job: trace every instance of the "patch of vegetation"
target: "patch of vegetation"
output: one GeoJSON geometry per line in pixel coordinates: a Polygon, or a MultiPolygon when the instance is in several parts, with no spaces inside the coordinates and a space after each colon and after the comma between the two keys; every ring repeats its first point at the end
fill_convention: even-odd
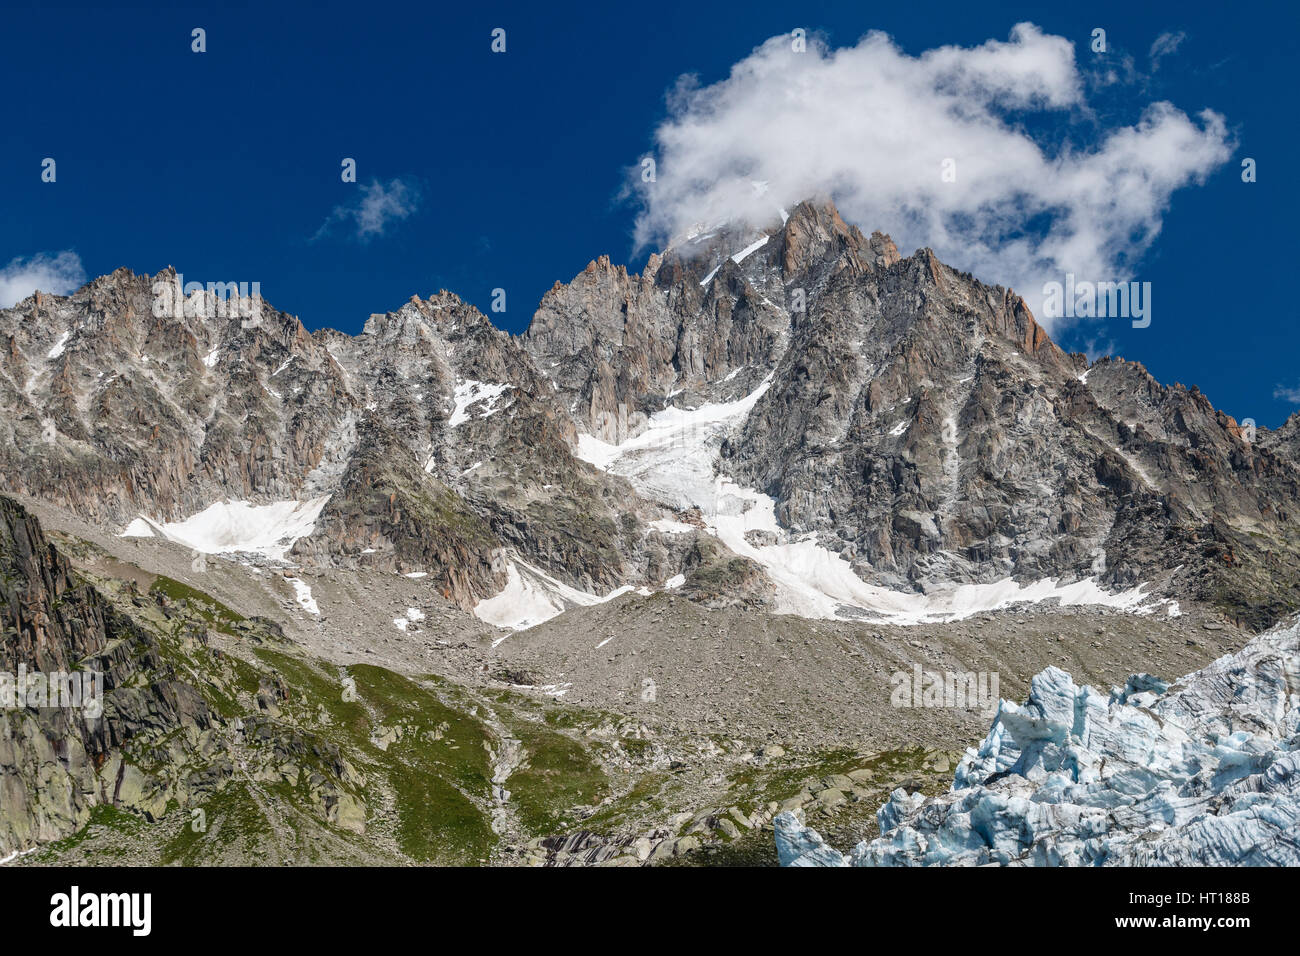
{"type": "Polygon", "coordinates": [[[246,783],[231,781],[214,794],[203,804],[206,828],[199,832],[187,821],[175,836],[164,845],[161,852],[161,864],[201,865],[224,861],[252,862],[265,854],[275,837],[275,829],[246,783]]]}
{"type": "Polygon", "coordinates": [[[637,778],[630,789],[582,821],[583,828],[609,836],[627,829],[631,821],[659,815],[666,816],[671,812],[669,794],[677,780],[673,774],[658,772],[648,772],[637,778]]]}
{"type": "Polygon", "coordinates": [[[381,725],[373,731],[400,729],[400,735],[376,755],[395,791],[398,817],[397,838],[402,850],[416,860],[441,863],[472,862],[486,858],[496,840],[487,816],[474,799],[490,800],[489,732],[480,721],[446,705],[434,694],[402,676],[372,665],[360,665],[350,668],[359,692],[374,709],[381,725]]]}
{"type": "Polygon", "coordinates": [[[521,739],[526,755],[523,763],[509,778],[506,784],[521,824],[530,832],[540,836],[563,832],[577,822],[572,809],[581,806],[595,806],[610,792],[609,782],[598,759],[577,741],[565,734],[529,723],[520,722],[513,729],[521,739]]]}
{"type": "Polygon", "coordinates": [[[160,575],[155,579],[150,588],[151,593],[160,594],[173,603],[184,603],[194,610],[205,622],[217,629],[230,634],[235,634],[234,625],[243,623],[246,619],[209,595],[172,578],[160,575]]]}
{"type": "Polygon", "coordinates": [[[289,697],[284,703],[285,716],[313,726],[313,731],[337,743],[344,755],[359,766],[366,778],[364,800],[372,812],[391,804],[395,815],[394,836],[403,853],[420,862],[452,864],[486,859],[496,839],[482,805],[490,799],[489,730],[464,709],[446,704],[440,693],[378,666],[363,664],[347,668],[348,686],[340,678],[322,671],[316,664],[270,648],[257,647],[252,652],[277,672],[289,687],[289,697]],[[327,718],[321,727],[320,712],[327,718]]]}
{"type": "Polygon", "coordinates": [[[139,835],[148,825],[145,821],[129,812],[108,804],[101,804],[92,808],[86,824],[69,837],[43,845],[32,857],[32,861],[44,864],[56,862],[64,854],[81,846],[93,838],[102,836],[105,830],[131,836],[139,835]]]}

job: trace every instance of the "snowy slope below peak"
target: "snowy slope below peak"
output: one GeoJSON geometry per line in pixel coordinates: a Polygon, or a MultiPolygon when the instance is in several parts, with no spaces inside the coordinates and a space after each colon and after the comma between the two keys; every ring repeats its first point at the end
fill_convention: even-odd
{"type": "Polygon", "coordinates": [[[498,401],[503,394],[514,387],[507,383],[489,383],[473,380],[462,380],[457,382],[454,391],[455,407],[447,423],[447,428],[454,428],[474,417],[486,418],[499,410],[498,401]],[[476,407],[481,408],[476,417],[471,410],[476,407]]]}
{"type": "MultiPolygon", "coordinates": [[[[603,596],[597,595],[574,588],[517,558],[506,566],[507,582],[505,588],[495,595],[479,602],[473,612],[480,620],[497,627],[512,630],[524,630],[557,616],[572,606],[590,606],[608,601],[636,589],[630,585],[624,585],[603,596]]],[[[648,594],[648,590],[642,588],[639,593],[648,594]]]]}
{"type": "Polygon", "coordinates": [[[1054,601],[1061,605],[1100,605],[1131,612],[1150,613],[1158,606],[1149,602],[1141,585],[1120,593],[1108,593],[1090,578],[1063,585],[1049,578],[1021,586],[1010,578],[989,584],[961,584],[923,594],[895,591],[862,581],[845,558],[821,546],[810,535],[794,541],[775,519],[775,501],[766,494],[741,486],[717,471],[722,438],[741,425],[772,384],[774,374],[768,375],[753,392],[732,402],[706,404],[694,409],[668,407],[651,416],[644,431],[616,446],[587,434],[579,435],[577,456],[603,470],[627,478],[640,493],[678,510],[699,508],[709,531],[736,553],[761,565],[777,588],[776,611],[812,618],[852,620],[865,617],[899,625],[952,621],[1017,604],[1054,601]]]}
{"type": "Polygon", "coordinates": [[[330,496],[324,496],[303,501],[290,500],[257,505],[244,501],[216,502],[200,512],[178,522],[161,522],[142,516],[132,521],[122,533],[122,537],[144,537],[152,533],[204,554],[241,553],[258,554],[273,560],[285,560],[295,541],[312,533],[315,522],[330,496]]]}

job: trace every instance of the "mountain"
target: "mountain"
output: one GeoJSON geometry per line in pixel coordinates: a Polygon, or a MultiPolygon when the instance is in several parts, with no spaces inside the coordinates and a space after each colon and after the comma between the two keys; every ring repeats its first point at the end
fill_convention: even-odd
{"type": "MultiPolygon", "coordinates": [[[[221,502],[303,508],[278,557],[312,566],[380,569],[420,575],[466,610],[492,598],[543,601],[542,616],[630,588],[661,588],[681,577],[695,598],[828,617],[958,613],[952,588],[975,584],[981,608],[1042,595],[1135,604],[1142,595],[1208,603],[1259,629],[1296,609],[1300,572],[1300,466],[1291,426],[1253,444],[1195,388],[1160,386],[1138,363],[1063,354],[1014,293],[943,265],[928,249],[903,258],[886,235],[863,235],[826,202],[805,202],[760,228],[725,223],[683,238],[634,274],[602,257],[547,293],[525,335],[501,333],[478,311],[446,291],[370,318],[360,336],[318,331],[258,300],[165,294],[182,280],[170,269],[151,277],[119,270],[64,298],[39,293],[0,314],[3,486],[119,530],[142,515],[156,534],[190,522],[228,524],[221,502]]],[[[238,534],[215,544],[191,537],[197,551],[239,550],[238,534]]]]}
{"type": "Polygon", "coordinates": [[[158,526],[191,518],[218,502],[320,502],[312,534],[293,537],[293,559],[342,567],[370,567],[427,575],[441,591],[468,607],[500,590],[507,578],[503,548],[508,546],[582,589],[608,591],[633,576],[654,576],[661,554],[642,545],[636,503],[628,507],[626,491],[570,458],[573,424],[548,393],[551,389],[517,340],[495,329],[481,313],[449,294],[409,302],[395,313],[372,316],[357,338],[326,329],[310,335],[297,319],[261,303],[253,315],[212,295],[194,294],[192,315],[178,309],[155,316],[158,293],[179,281],[171,269],[150,278],[120,270],[63,299],[37,294],[0,315],[5,354],[0,384],[0,406],[12,413],[0,450],[7,489],[59,505],[105,526],[124,526],[141,514],[158,526]]]}
{"type": "Polygon", "coordinates": [[[774,818],[800,809],[839,847],[878,837],[874,809],[896,788],[938,796],[960,751],[988,728],[981,707],[894,707],[892,680],[915,669],[1001,674],[1003,693],[1043,696],[1028,676],[1052,667],[1103,687],[1137,669],[1169,680],[1204,667],[1295,610],[1300,599],[1300,417],[1257,435],[1216,410],[1195,388],[1160,385],[1137,363],[1062,353],[1016,295],[845,223],[830,203],[810,200],[759,225],[724,223],[689,231],[634,274],[602,257],[545,295],[527,332],[512,336],[446,290],[369,317],[359,335],[316,330],[235,287],[183,294],[181,274],[112,272],[66,297],[37,293],[0,314],[0,677],[58,670],[102,674],[102,714],[28,697],[0,711],[0,854],[29,863],[527,863],[541,865],[775,862],[774,818]]]}
{"type": "Polygon", "coordinates": [[[1294,443],[1248,444],[1235,420],[1216,411],[1198,390],[1160,386],[1139,364],[1106,358],[1094,364],[1058,349],[1015,294],[944,266],[928,249],[902,259],[889,238],[847,226],[829,203],[804,203],[765,229],[720,229],[686,238],[636,277],[602,259],[544,298],[525,340],[575,412],[580,428],[610,443],[626,441],[670,399],[680,405],[730,401],[763,386],[763,394],[718,451],[716,470],[772,499],[779,528],[787,537],[810,536],[868,582],[899,590],[928,589],[948,583],[1092,577],[1115,588],[1158,581],[1172,593],[1218,604],[1258,628],[1295,609],[1300,568],[1294,541],[1299,490],[1294,443]]]}
{"type": "Polygon", "coordinates": [[[1291,416],[1281,427],[1273,431],[1265,429],[1257,438],[1260,444],[1274,451],[1276,455],[1293,463],[1300,463],[1300,411],[1291,416]]]}

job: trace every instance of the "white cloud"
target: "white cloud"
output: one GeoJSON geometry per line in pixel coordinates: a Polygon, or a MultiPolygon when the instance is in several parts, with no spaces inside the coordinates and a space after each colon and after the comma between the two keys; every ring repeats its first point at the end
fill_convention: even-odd
{"type": "Polygon", "coordinates": [[[8,308],[27,297],[37,290],[62,295],[73,291],[84,283],[86,277],[80,258],[75,252],[69,250],[53,254],[41,253],[26,259],[14,258],[0,272],[0,308],[8,308]]]}
{"type": "Polygon", "coordinates": [[[1275,387],[1273,394],[1274,399],[1280,399],[1293,404],[1300,404],[1300,386],[1292,387],[1284,386],[1278,383],[1275,387]]]}
{"type": "Polygon", "coordinates": [[[805,53],[793,52],[790,36],[773,37],[732,68],[729,78],[706,88],[685,76],[669,97],[669,117],[656,131],[657,182],[641,183],[637,165],[630,174],[642,206],[637,228],[638,245],[660,244],[695,224],[742,218],[760,224],[774,219],[776,209],[816,195],[830,195],[850,222],[891,233],[904,252],[928,245],[946,261],[994,283],[1012,285],[1039,315],[1043,284],[1072,272],[1081,280],[1131,280],[1133,265],[1157,234],[1173,191],[1203,178],[1231,155],[1224,118],[1206,109],[1195,121],[1167,102],[1148,104],[1135,124],[1098,134],[1071,42],[1026,23],[1015,26],[1008,42],[991,40],[975,48],[941,47],[910,57],[879,31],[836,51],[810,38],[805,53]],[[944,182],[941,173],[946,159],[955,161],[956,182],[944,182]],[[1026,122],[1053,133],[1030,133],[1026,122]],[[752,181],[770,184],[761,196],[752,181]]]}
{"type": "Polygon", "coordinates": [[[1186,38],[1186,34],[1181,31],[1172,33],[1167,31],[1159,35],[1153,43],[1149,51],[1152,73],[1159,69],[1160,60],[1166,56],[1173,54],[1181,45],[1186,38]]]}
{"type": "Polygon", "coordinates": [[[361,197],[355,204],[336,207],[317,232],[313,239],[317,239],[331,231],[337,224],[344,223],[355,229],[355,238],[364,242],[376,237],[382,236],[391,222],[407,218],[417,210],[421,199],[419,187],[414,183],[400,178],[394,178],[385,185],[374,179],[370,184],[360,185],[361,197]]]}

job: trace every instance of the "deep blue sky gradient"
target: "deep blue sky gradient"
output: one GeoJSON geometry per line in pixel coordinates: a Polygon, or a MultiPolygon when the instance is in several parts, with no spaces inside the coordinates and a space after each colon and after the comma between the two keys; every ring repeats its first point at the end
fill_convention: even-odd
{"type": "MultiPolygon", "coordinates": [[[[1117,319],[1057,335],[1066,349],[1112,344],[1114,352],[1143,362],[1161,381],[1197,384],[1225,412],[1275,427],[1297,406],[1272,394],[1278,384],[1300,388],[1300,347],[1295,294],[1298,134],[1296,119],[1297,5],[948,3],[750,3],[488,4],[455,8],[413,3],[220,4],[197,7],[5,3],[0,9],[0,75],[4,82],[4,148],[0,152],[0,268],[14,258],[74,249],[91,277],[124,266],[150,274],[169,264],[200,281],[260,281],[266,299],[308,324],[357,332],[368,315],[446,287],[487,311],[494,287],[506,288],[508,311],[492,317],[511,332],[524,328],[544,291],[602,253],[639,269],[645,257],[631,255],[635,208],[617,198],[626,172],[651,147],[654,128],[665,116],[664,93],[683,72],[713,83],[766,38],[802,25],[841,47],[873,28],[887,31],[912,55],[945,43],[971,45],[1005,37],[1020,19],[1075,40],[1077,58],[1086,61],[1091,29],[1105,27],[1114,57],[1131,54],[1140,68],[1156,35],[1181,29],[1188,38],[1141,89],[1130,85],[1093,98],[1102,124],[1133,124],[1147,103],[1166,98],[1190,115],[1207,106],[1224,114],[1240,149],[1205,185],[1179,191],[1138,277],[1153,282],[1153,324],[1143,331],[1117,319]],[[357,187],[339,181],[344,156],[357,158],[361,182],[406,177],[422,189],[420,210],[367,244],[340,230],[312,239],[335,206],[358,199],[357,187]],[[1238,164],[1243,155],[1257,158],[1259,182],[1243,185],[1238,164]],[[509,31],[506,55],[490,53],[490,31],[499,25],[509,31]],[[46,155],[58,159],[58,183],[40,183],[40,162],[46,155]],[[190,29],[207,29],[208,52],[190,53],[190,29]]],[[[889,223],[858,223],[867,232],[889,223]]]]}

